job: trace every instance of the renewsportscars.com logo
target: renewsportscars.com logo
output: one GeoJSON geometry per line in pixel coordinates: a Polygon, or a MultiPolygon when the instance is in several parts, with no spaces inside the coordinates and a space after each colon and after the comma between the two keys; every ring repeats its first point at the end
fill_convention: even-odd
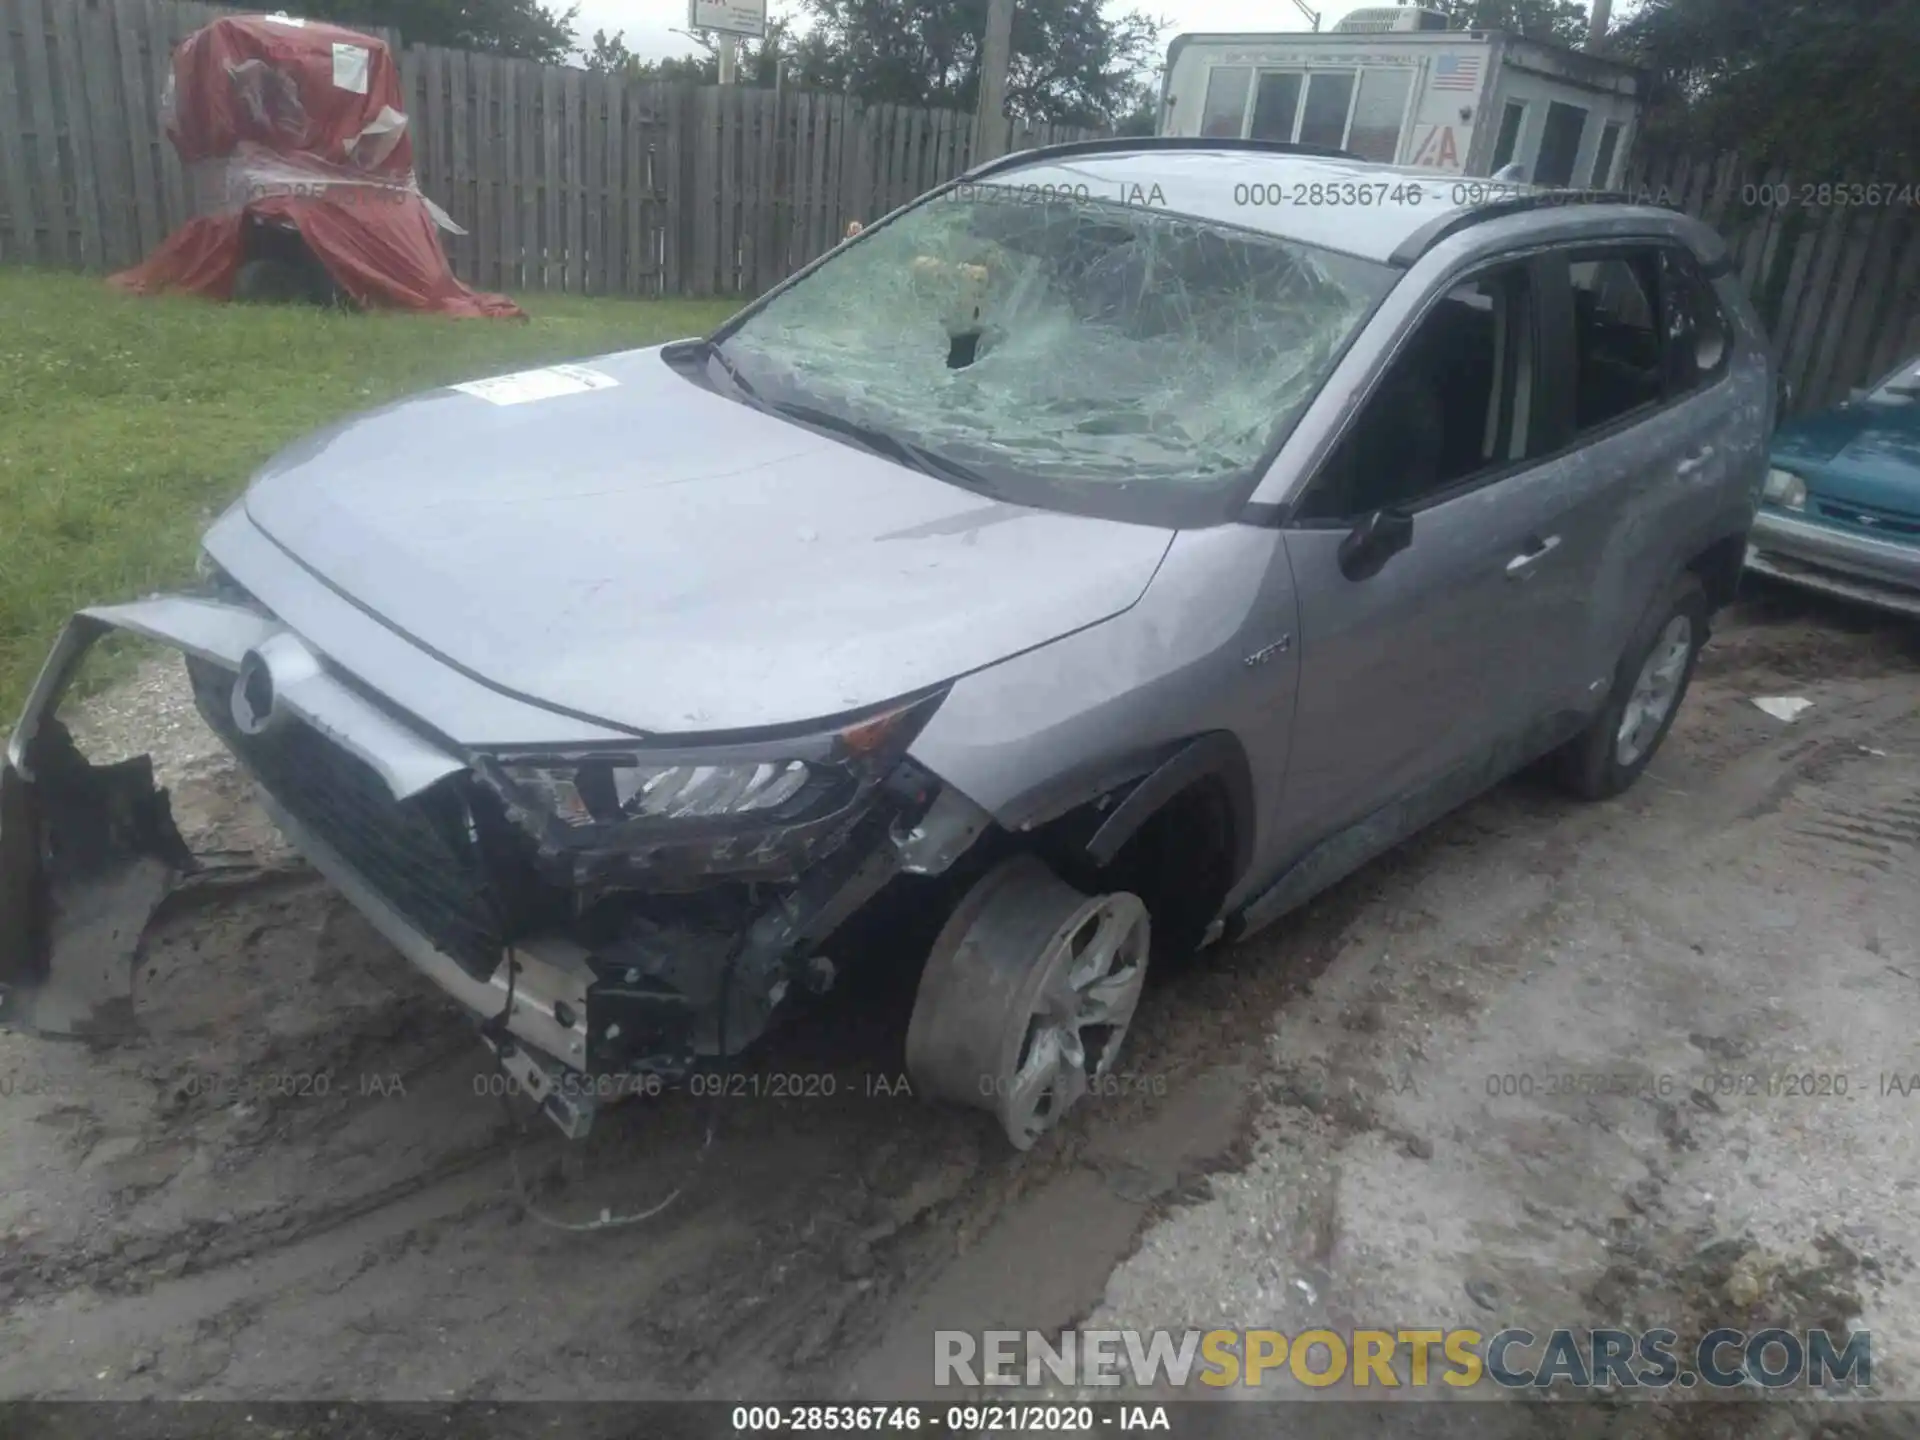
{"type": "Polygon", "coordinates": [[[1505,1389],[1731,1389],[1744,1386],[1865,1389],[1871,1385],[1871,1332],[1715,1329],[1686,1342],[1674,1329],[1555,1329],[1542,1334],[1516,1327],[1494,1331],[1430,1328],[1281,1331],[1267,1329],[1188,1331],[935,1331],[935,1386],[1049,1386],[1277,1388],[1296,1385],[1322,1390],[1343,1384],[1359,1390],[1494,1387],[1505,1389]]]}

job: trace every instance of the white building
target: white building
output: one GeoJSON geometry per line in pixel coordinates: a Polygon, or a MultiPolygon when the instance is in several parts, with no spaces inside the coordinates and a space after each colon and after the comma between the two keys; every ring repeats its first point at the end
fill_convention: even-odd
{"type": "Polygon", "coordinates": [[[1164,75],[1159,130],[1165,135],[1256,138],[1345,150],[1367,159],[1458,175],[1489,176],[1518,164],[1521,178],[1536,183],[1605,189],[1621,184],[1637,127],[1642,82],[1639,71],[1623,62],[1499,32],[1447,30],[1444,15],[1408,6],[1356,10],[1326,34],[1183,34],[1171,41],[1164,75]]]}

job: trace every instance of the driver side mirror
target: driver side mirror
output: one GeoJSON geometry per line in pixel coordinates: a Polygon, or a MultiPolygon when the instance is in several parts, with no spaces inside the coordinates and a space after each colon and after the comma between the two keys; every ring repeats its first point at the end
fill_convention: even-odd
{"type": "Polygon", "coordinates": [[[1338,563],[1343,575],[1351,581],[1365,580],[1378,573],[1394,555],[1408,548],[1413,538],[1414,518],[1405,512],[1389,509],[1375,511],[1362,518],[1342,541],[1337,552],[1338,563]]]}

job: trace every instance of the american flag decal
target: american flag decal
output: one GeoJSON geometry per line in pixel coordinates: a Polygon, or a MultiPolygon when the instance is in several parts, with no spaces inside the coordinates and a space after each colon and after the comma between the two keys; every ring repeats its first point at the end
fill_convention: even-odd
{"type": "Polygon", "coordinates": [[[1437,62],[1432,88],[1436,90],[1451,90],[1472,91],[1478,89],[1481,77],[1480,57],[1448,54],[1440,57],[1437,62]]]}

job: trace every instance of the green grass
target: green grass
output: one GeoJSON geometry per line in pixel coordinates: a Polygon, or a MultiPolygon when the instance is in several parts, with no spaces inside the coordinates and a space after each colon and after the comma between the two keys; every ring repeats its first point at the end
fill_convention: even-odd
{"type": "Polygon", "coordinates": [[[80,606],[130,598],[190,579],[199,536],[255,469],[281,447],[327,421],[450,381],[706,333],[736,307],[727,302],[641,302],[538,296],[523,298],[531,323],[328,313],[301,307],[236,307],[192,298],[141,299],[117,293],[95,278],[23,269],[0,269],[0,737],[5,735],[62,620],[80,606]]]}

